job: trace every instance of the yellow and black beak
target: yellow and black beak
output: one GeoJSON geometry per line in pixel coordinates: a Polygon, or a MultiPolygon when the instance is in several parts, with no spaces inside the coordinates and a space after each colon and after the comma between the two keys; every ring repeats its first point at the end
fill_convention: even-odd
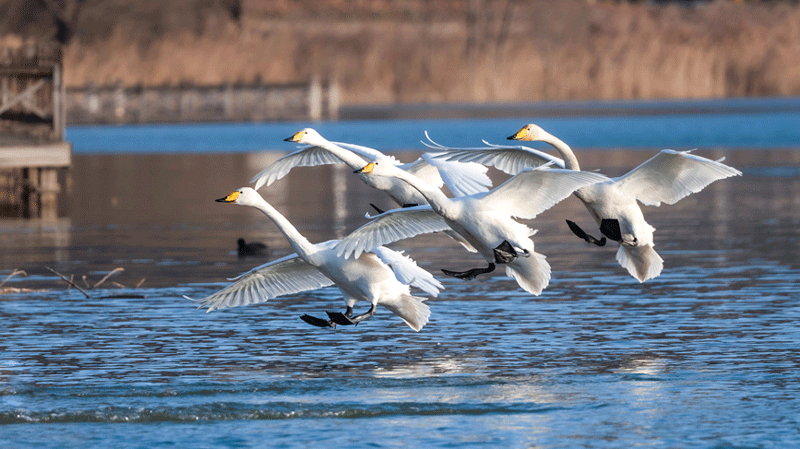
{"type": "Polygon", "coordinates": [[[235,191],[225,197],[217,199],[214,201],[219,202],[230,203],[235,202],[238,197],[239,197],[240,193],[239,191],[235,191]]]}
{"type": "Polygon", "coordinates": [[[523,128],[513,135],[508,137],[507,139],[510,140],[534,140],[529,134],[527,127],[523,127],[523,128]]]}
{"type": "Polygon", "coordinates": [[[371,162],[362,168],[363,169],[355,170],[354,173],[370,174],[373,170],[376,163],[375,162],[371,162]]]}
{"type": "Polygon", "coordinates": [[[299,142],[302,138],[305,133],[302,131],[300,131],[289,137],[283,140],[289,142],[299,142]]]}

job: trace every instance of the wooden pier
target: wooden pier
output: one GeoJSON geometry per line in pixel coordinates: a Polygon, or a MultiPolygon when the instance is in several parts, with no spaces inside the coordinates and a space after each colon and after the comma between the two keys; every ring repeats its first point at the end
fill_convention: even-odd
{"type": "Polygon", "coordinates": [[[66,179],[66,170],[71,164],[71,144],[64,140],[65,119],[64,108],[65,91],[62,74],[61,51],[57,44],[26,41],[18,44],[0,47],[0,216],[53,219],[58,216],[58,195],[62,190],[60,179],[66,179]]]}

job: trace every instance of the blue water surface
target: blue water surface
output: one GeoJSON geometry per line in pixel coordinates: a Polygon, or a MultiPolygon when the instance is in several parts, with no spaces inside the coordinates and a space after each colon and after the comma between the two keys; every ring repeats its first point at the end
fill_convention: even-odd
{"type": "MultiPolygon", "coordinates": [[[[776,103],[770,111],[768,100],[758,100],[759,108],[731,112],[725,101],[705,101],[704,113],[674,112],[667,107],[662,114],[643,113],[636,109],[623,115],[584,116],[522,115],[518,117],[488,118],[450,118],[399,120],[360,120],[325,122],[293,122],[271,123],[98,126],[72,126],[67,128],[67,139],[72,142],[75,153],[234,152],[273,150],[284,151],[294,146],[281,141],[304,127],[312,126],[329,140],[360,144],[384,151],[401,150],[421,150],[425,148],[420,142],[427,130],[435,141],[450,146],[477,146],[484,139],[492,143],[501,143],[527,123],[536,123],[576,148],[668,148],[677,149],[708,148],[797,148],[800,144],[800,107],[788,110],[783,103],[776,103]]],[[[647,103],[657,109],[659,104],[647,103]]]]}

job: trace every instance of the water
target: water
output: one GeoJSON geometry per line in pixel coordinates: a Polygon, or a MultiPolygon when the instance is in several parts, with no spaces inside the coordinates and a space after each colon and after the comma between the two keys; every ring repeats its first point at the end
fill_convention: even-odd
{"type": "MultiPolygon", "coordinates": [[[[331,288],[207,314],[181,296],[201,297],[227,284],[225,280],[265,260],[237,259],[234,242],[239,236],[270,244],[270,260],[290,252],[285,240],[263,216],[246,208],[215,203],[281,154],[276,152],[124,154],[86,150],[76,142],[76,155],[63,218],[50,223],[0,220],[0,280],[19,267],[30,276],[11,278],[5,286],[47,289],[43,292],[0,295],[0,439],[5,447],[301,447],[316,446],[373,447],[795,447],[800,445],[800,332],[800,264],[796,255],[800,233],[800,152],[793,149],[708,147],[697,151],[740,168],[745,176],[718,182],[672,206],[644,207],[666,267],[660,277],[640,285],[614,262],[615,247],[589,247],[568,232],[565,217],[590,229],[591,218],[577,199],[567,199],[535,220],[537,246],[553,267],[552,283],[539,298],[527,294],[499,273],[466,282],[437,275],[439,268],[464,269],[484,263],[439,235],[422,236],[396,244],[441,279],[447,289],[430,302],[431,322],[417,334],[385,310],[356,327],[331,330],[309,327],[298,316],[344,309],[339,292],[331,288]],[[88,298],[45,269],[46,265],[73,279],[88,292],[88,298]],[[117,266],[125,269],[94,289],[85,289],[117,266]]],[[[361,224],[369,202],[388,207],[389,201],[340,167],[299,168],[261,193],[313,242],[338,237],[361,224]]],[[[618,176],[653,154],[642,149],[594,148],[589,144],[578,153],[583,166],[618,176]]],[[[164,149],[189,145],[197,126],[163,128],[186,141],[164,149]]],[[[229,126],[208,126],[209,141],[225,141],[229,126]]],[[[272,141],[290,135],[299,124],[288,124],[266,137],[272,141]]],[[[93,128],[98,140],[118,129],[93,128]]],[[[417,151],[396,153],[405,161],[417,151]]]]}
{"type": "MultiPolygon", "coordinates": [[[[313,127],[330,140],[361,144],[382,150],[423,150],[424,131],[428,131],[433,139],[450,146],[477,146],[483,138],[492,143],[501,143],[527,123],[536,123],[576,148],[646,148],[650,149],[733,148],[798,148],[800,144],[800,99],[751,99],[684,102],[652,102],[586,103],[550,106],[537,115],[514,109],[522,114],[513,117],[445,119],[360,120],[314,123],[313,127]],[[578,114],[598,112],[607,111],[609,115],[564,115],[572,112],[578,114]],[[643,113],[660,110],[659,114],[643,113]],[[628,111],[620,116],[619,111],[628,111]]],[[[72,142],[77,153],[117,152],[123,153],[200,152],[248,152],[270,150],[285,151],[293,146],[281,140],[309,124],[305,123],[201,124],[176,127],[168,125],[101,127],[75,127],[68,129],[67,138],[72,142]]],[[[455,109],[443,113],[466,115],[467,110],[455,109]]],[[[543,108],[542,103],[529,107],[534,110],[543,108]]],[[[415,115],[425,115],[424,111],[415,111],[415,115]]],[[[393,108],[382,112],[392,114],[393,108]]],[[[376,116],[381,112],[369,110],[376,116]]]]}

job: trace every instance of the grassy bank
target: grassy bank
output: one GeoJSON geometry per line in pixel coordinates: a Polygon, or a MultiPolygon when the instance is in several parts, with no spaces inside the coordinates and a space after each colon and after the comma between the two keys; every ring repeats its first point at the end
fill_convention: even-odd
{"type": "Polygon", "coordinates": [[[112,83],[154,85],[186,83],[288,82],[308,79],[314,75],[338,80],[342,104],[437,102],[499,102],[586,99],[638,99],[800,95],[800,5],[789,3],[764,4],[718,1],[692,7],[576,1],[428,1],[422,0],[349,2],[330,0],[324,2],[251,0],[243,2],[240,15],[206,14],[195,18],[199,25],[164,27],[148,34],[136,20],[119,21],[103,35],[72,39],[64,51],[68,86],[112,83]]]}

